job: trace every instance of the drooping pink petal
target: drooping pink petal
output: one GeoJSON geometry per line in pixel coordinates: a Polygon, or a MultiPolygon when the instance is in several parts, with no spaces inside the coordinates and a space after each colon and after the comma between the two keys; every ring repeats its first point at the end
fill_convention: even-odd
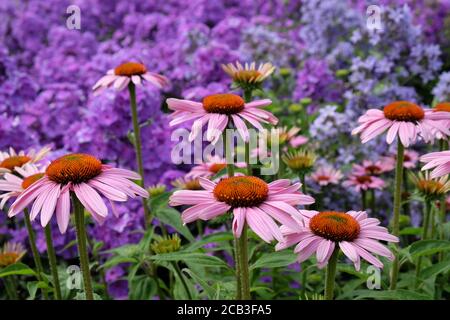
{"type": "Polygon", "coordinates": [[[263,220],[259,218],[258,212],[257,212],[251,208],[247,208],[246,216],[246,220],[250,228],[262,239],[266,242],[269,243],[274,239],[272,234],[270,230],[265,224],[263,220]]]}
{"type": "Polygon", "coordinates": [[[20,212],[26,207],[35,199],[39,196],[41,192],[45,192],[49,186],[55,184],[44,177],[36,182],[31,186],[24,191],[15,201],[10,208],[7,216],[12,217],[16,215],[20,212]]]}
{"type": "Polygon", "coordinates": [[[56,206],[60,193],[60,185],[56,184],[48,193],[44,203],[41,210],[41,224],[43,228],[47,225],[54,213],[56,206]]]}
{"type": "Polygon", "coordinates": [[[68,227],[70,219],[70,192],[68,188],[66,188],[62,190],[59,198],[56,205],[56,217],[59,230],[63,235],[66,231],[68,227]]]}
{"type": "Polygon", "coordinates": [[[246,219],[246,208],[236,208],[232,211],[234,216],[232,225],[233,233],[236,238],[240,238],[246,219]]]}
{"type": "Polygon", "coordinates": [[[83,205],[91,214],[96,215],[102,217],[106,217],[108,213],[108,210],[104,202],[101,198],[99,194],[92,187],[85,183],[81,183],[73,186],[74,191],[77,197],[83,205]]]}
{"type": "Polygon", "coordinates": [[[95,189],[96,189],[103,195],[107,198],[114,201],[124,202],[128,198],[126,194],[120,191],[115,188],[108,185],[100,182],[97,180],[92,180],[88,182],[89,185],[95,189]]]}
{"type": "Polygon", "coordinates": [[[215,201],[214,197],[211,192],[207,191],[199,191],[183,190],[179,190],[174,192],[170,198],[169,204],[173,206],[182,205],[195,205],[202,202],[207,201],[215,201]]]}

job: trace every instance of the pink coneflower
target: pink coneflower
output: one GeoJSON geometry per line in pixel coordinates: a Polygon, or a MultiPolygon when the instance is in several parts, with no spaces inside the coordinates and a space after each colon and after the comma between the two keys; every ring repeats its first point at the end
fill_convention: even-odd
{"type": "Polygon", "coordinates": [[[205,191],[193,191],[183,190],[177,191],[170,197],[170,205],[174,206],[183,205],[193,205],[182,213],[182,219],[184,223],[189,223],[199,219],[209,220],[232,210],[234,217],[232,225],[234,235],[239,238],[245,223],[267,243],[275,239],[282,241],[283,237],[274,219],[295,229],[298,225],[291,216],[299,216],[298,212],[293,206],[314,203],[314,199],[299,192],[300,182],[293,185],[286,179],[278,180],[268,184],[259,178],[252,176],[227,177],[216,183],[204,178],[198,178],[205,191]]]}
{"type": "Polygon", "coordinates": [[[291,147],[295,148],[299,147],[299,146],[307,143],[309,139],[308,138],[304,136],[298,135],[301,129],[297,127],[293,127],[289,129],[286,127],[281,127],[283,128],[279,128],[280,132],[279,136],[279,140],[280,144],[288,143],[291,147]]]}
{"type": "MultiPolygon", "coordinates": [[[[445,112],[449,114],[450,114],[450,102],[443,102],[436,104],[436,105],[432,110],[436,112],[445,112]]],[[[450,136],[450,135],[446,135],[441,132],[438,130],[434,130],[433,132],[436,139],[444,139],[448,140],[450,136]]],[[[450,121],[449,119],[441,121],[443,122],[444,127],[449,128],[450,128],[450,121]]]]}
{"type": "Polygon", "coordinates": [[[0,209],[3,209],[4,206],[9,199],[17,197],[27,188],[32,184],[44,176],[44,174],[46,167],[37,167],[35,164],[28,163],[23,166],[15,168],[15,174],[5,173],[0,181],[0,191],[6,192],[0,195],[1,202],[0,203],[0,209]]]}
{"type": "MultiPolygon", "coordinates": [[[[404,152],[403,163],[403,167],[407,169],[415,169],[419,160],[419,153],[413,150],[407,149],[404,152]]],[[[390,162],[392,166],[396,167],[395,166],[397,155],[395,154],[390,155],[392,156],[383,157],[382,160],[389,163],[390,162]]]]}
{"type": "Polygon", "coordinates": [[[104,89],[111,87],[119,91],[124,89],[129,85],[130,81],[137,86],[140,86],[146,80],[158,88],[166,86],[169,82],[167,78],[157,73],[149,72],[144,64],[135,62],[125,62],[114,69],[108,70],[106,75],[99,79],[93,87],[94,94],[97,94],[104,89]]]}
{"type": "Polygon", "coordinates": [[[246,143],[249,139],[249,132],[245,123],[245,120],[258,129],[263,130],[261,123],[268,123],[275,124],[279,121],[273,114],[260,108],[271,104],[271,100],[267,99],[254,101],[247,103],[238,95],[226,93],[228,94],[217,94],[206,96],[201,103],[193,101],[171,98],[167,99],[167,103],[170,109],[176,111],[170,115],[172,119],[169,126],[174,126],[189,121],[194,120],[189,138],[192,142],[201,132],[202,127],[207,123],[207,140],[211,142],[216,143],[219,139],[221,134],[225,129],[231,120],[246,143]]]}
{"type": "MultiPolygon", "coordinates": [[[[194,179],[196,178],[203,177],[208,178],[214,176],[224,169],[226,168],[227,164],[226,159],[215,155],[216,156],[209,157],[207,162],[201,164],[197,166],[194,166],[188,174],[186,174],[186,178],[190,178],[194,179]]],[[[245,163],[240,162],[240,163],[233,164],[239,168],[247,167],[245,163]]]]}
{"type": "Polygon", "coordinates": [[[239,62],[237,60],[235,64],[229,63],[226,65],[222,65],[223,70],[231,77],[236,84],[242,87],[245,87],[252,84],[258,84],[262,82],[274,72],[275,68],[271,63],[260,64],[258,68],[256,67],[256,63],[252,62],[251,64],[245,63],[244,66],[239,62]]]}
{"type": "Polygon", "coordinates": [[[428,163],[421,170],[428,170],[434,168],[431,174],[431,178],[435,178],[450,174],[450,151],[443,151],[441,152],[434,152],[423,155],[420,159],[421,163],[422,162],[428,163]]]}
{"type": "Polygon", "coordinates": [[[340,170],[335,169],[330,166],[323,166],[319,168],[311,175],[312,180],[319,184],[321,186],[326,186],[330,184],[338,184],[340,179],[342,179],[343,176],[340,170]]]}
{"type": "Polygon", "coordinates": [[[362,165],[357,164],[353,165],[353,172],[357,175],[361,175],[361,176],[365,175],[376,176],[380,175],[385,172],[392,171],[394,168],[395,163],[392,160],[383,158],[377,161],[365,160],[364,160],[362,164],[362,165]]]}
{"type": "Polygon", "coordinates": [[[37,152],[33,149],[27,152],[23,151],[17,152],[12,148],[9,149],[9,152],[0,152],[0,174],[14,171],[16,167],[21,167],[28,163],[35,163],[41,160],[48,154],[51,149],[46,146],[37,151],[37,152]]]}
{"type": "Polygon", "coordinates": [[[92,215],[95,220],[101,223],[108,214],[108,210],[100,194],[112,201],[125,202],[129,196],[133,198],[137,195],[148,198],[148,192],[129,180],[139,180],[140,176],[134,172],[105,165],[93,156],[85,154],[69,154],[54,160],[47,168],[43,177],[32,184],[17,198],[11,207],[8,215],[11,217],[16,215],[33,202],[30,215],[32,220],[40,213],[42,227],[46,226],[55,212],[60,232],[64,233],[67,229],[70,218],[70,193],[73,192],[81,203],[92,215]]]}
{"type": "Polygon", "coordinates": [[[387,130],[386,140],[388,144],[392,143],[397,135],[405,148],[415,142],[418,135],[421,135],[426,141],[430,141],[433,136],[433,129],[447,135],[450,135],[450,129],[443,124],[441,120],[450,120],[450,113],[444,112],[438,112],[428,109],[424,109],[416,104],[406,101],[396,101],[385,106],[383,110],[373,109],[369,109],[364,115],[360,117],[358,121],[360,125],[352,131],[352,135],[361,134],[361,142],[365,143],[383,133],[387,130]]]}
{"type": "Polygon", "coordinates": [[[18,262],[22,259],[26,252],[26,251],[22,244],[20,243],[10,242],[5,243],[1,249],[0,247],[0,268],[6,267],[10,265],[14,264],[18,262]]]}
{"type": "Polygon", "coordinates": [[[360,192],[361,191],[365,191],[369,189],[381,189],[385,186],[385,182],[381,179],[375,176],[365,175],[359,175],[354,173],[349,176],[347,180],[343,182],[343,186],[346,187],[352,187],[356,189],[356,191],[360,192]]]}
{"type": "Polygon", "coordinates": [[[370,253],[386,257],[391,260],[395,258],[390,250],[385,247],[377,241],[380,240],[391,242],[397,242],[400,240],[395,236],[391,235],[385,227],[379,226],[380,222],[377,218],[368,218],[366,212],[362,211],[352,211],[344,212],[328,211],[322,212],[307,210],[299,210],[303,217],[300,231],[292,230],[288,225],[281,228],[286,240],[281,242],[276,246],[276,250],[281,250],[296,244],[294,252],[298,253],[298,261],[302,262],[306,260],[315,252],[319,268],[325,267],[334,251],[339,247],[342,251],[354,264],[356,270],[360,271],[360,257],[379,268],[383,268],[383,263],[370,253]]]}

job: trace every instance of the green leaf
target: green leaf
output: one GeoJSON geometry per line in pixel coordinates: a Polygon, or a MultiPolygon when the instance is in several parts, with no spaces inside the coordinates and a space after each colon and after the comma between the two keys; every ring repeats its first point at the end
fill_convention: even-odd
{"type": "Polygon", "coordinates": [[[36,276],[36,275],[35,271],[28,266],[24,264],[19,262],[20,263],[13,264],[6,267],[0,270],[0,278],[12,275],[31,275],[36,276]]]}
{"type": "Polygon", "coordinates": [[[427,279],[432,277],[441,273],[447,272],[450,268],[450,260],[447,260],[430,266],[421,271],[420,276],[423,279],[427,279]]]}
{"type": "Polygon", "coordinates": [[[130,286],[129,295],[129,300],[149,300],[156,295],[157,289],[157,285],[155,280],[146,275],[139,275],[133,277],[129,282],[129,288],[130,286]]]}
{"type": "Polygon", "coordinates": [[[420,256],[429,255],[450,250],[450,241],[444,240],[423,240],[415,242],[411,245],[409,251],[412,257],[415,258],[420,256]]]}
{"type": "Polygon", "coordinates": [[[119,264],[124,263],[136,263],[137,261],[137,259],[131,257],[119,256],[115,256],[105,262],[104,264],[99,267],[103,269],[108,269],[113,267],[119,264]]]}
{"type": "Polygon", "coordinates": [[[204,246],[210,243],[214,243],[227,242],[231,241],[235,238],[234,237],[231,233],[232,232],[218,232],[220,233],[216,233],[206,236],[202,237],[202,239],[198,241],[193,242],[193,243],[188,245],[185,250],[193,251],[203,247],[204,246]]]}
{"type": "Polygon", "coordinates": [[[48,287],[47,283],[46,283],[42,281],[29,281],[31,282],[27,282],[27,287],[29,294],[28,300],[34,300],[38,289],[47,289],[48,287]]]}
{"type": "Polygon", "coordinates": [[[422,228],[411,227],[407,227],[407,228],[402,229],[399,234],[402,235],[420,235],[422,231],[422,228]]]}
{"type": "Polygon", "coordinates": [[[262,255],[255,263],[250,266],[250,269],[263,268],[270,268],[281,267],[286,266],[295,262],[297,258],[297,256],[295,253],[285,250],[277,252],[274,252],[262,255]]]}
{"type": "Polygon", "coordinates": [[[194,237],[189,230],[183,223],[181,219],[181,215],[180,212],[172,208],[162,208],[153,213],[155,214],[155,215],[162,223],[167,224],[173,227],[178,232],[181,234],[187,239],[192,242],[196,239],[194,237]]]}
{"type": "Polygon", "coordinates": [[[202,287],[204,291],[207,295],[210,300],[212,300],[214,299],[216,295],[216,291],[213,287],[209,285],[205,279],[195,273],[191,270],[187,268],[185,268],[181,271],[185,273],[186,273],[192,278],[202,287]]]}
{"type": "Polygon", "coordinates": [[[353,291],[357,299],[370,298],[381,300],[432,300],[432,297],[427,295],[408,290],[399,289],[395,290],[359,290],[353,291]]]}
{"type": "Polygon", "coordinates": [[[184,252],[176,252],[174,253],[170,253],[154,255],[149,257],[152,260],[164,262],[165,261],[182,261],[206,267],[220,267],[229,268],[229,266],[223,261],[217,257],[204,254],[200,253],[184,252]]]}
{"type": "MultiPolygon", "coordinates": [[[[86,300],[86,297],[84,292],[78,292],[74,298],[74,300],[86,300]]],[[[95,293],[93,293],[94,299],[95,300],[103,300],[101,296],[95,293]]]]}
{"type": "Polygon", "coordinates": [[[162,207],[167,207],[168,202],[171,194],[170,192],[166,192],[157,196],[151,197],[148,201],[148,203],[152,212],[154,212],[158,210],[162,207]]]}

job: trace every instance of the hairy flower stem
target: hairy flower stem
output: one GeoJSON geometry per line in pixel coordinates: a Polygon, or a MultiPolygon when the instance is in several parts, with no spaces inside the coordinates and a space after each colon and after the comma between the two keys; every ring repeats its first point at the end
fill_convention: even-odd
{"type": "MultiPolygon", "coordinates": [[[[241,300],[242,298],[241,273],[241,269],[240,265],[241,261],[240,256],[240,252],[239,239],[235,238],[234,241],[234,250],[235,254],[234,254],[236,274],[236,300],[241,300]]],[[[229,177],[234,177],[234,165],[232,160],[229,164],[230,157],[228,155],[228,149],[229,144],[227,140],[226,130],[222,133],[222,137],[224,152],[224,157],[226,161],[227,165],[227,173],[229,177]]]]}
{"type": "MultiPolygon", "coordinates": [[[[445,236],[444,229],[442,226],[446,223],[446,196],[445,194],[441,196],[441,198],[439,202],[439,216],[438,221],[440,221],[439,235],[439,239],[444,240],[445,240],[445,236]]],[[[439,147],[440,151],[444,151],[449,149],[449,146],[447,141],[443,139],[441,139],[439,143],[439,147]]],[[[440,252],[438,256],[439,262],[440,262],[444,261],[445,253],[446,252],[440,252]]]]}
{"type": "MultiPolygon", "coordinates": [[[[431,210],[431,201],[427,199],[426,198],[424,205],[423,219],[422,240],[427,240],[428,238],[430,226],[431,210]]],[[[419,277],[421,269],[422,261],[422,256],[420,256],[417,261],[416,267],[415,282],[415,288],[418,288],[419,284],[419,277]]]]}
{"type": "MultiPolygon", "coordinates": [[[[399,222],[401,202],[401,192],[403,173],[404,147],[399,138],[398,138],[397,149],[397,156],[396,163],[395,180],[394,203],[394,209],[392,218],[391,222],[392,230],[392,234],[398,237],[399,235],[399,222]]],[[[395,257],[392,265],[390,283],[390,289],[395,291],[397,283],[399,268],[399,256],[398,252],[394,252],[395,257]]]]}
{"type": "Polygon", "coordinates": [[[370,199],[370,203],[371,213],[374,217],[375,216],[376,200],[375,191],[376,190],[372,189],[370,191],[371,198],[370,199]]]}
{"type": "MultiPolygon", "coordinates": [[[[134,138],[133,144],[135,148],[138,172],[141,177],[140,186],[145,188],[144,171],[142,153],[141,139],[140,128],[138,117],[137,108],[136,98],[135,85],[130,81],[128,86],[130,97],[130,105],[131,109],[133,126],[134,138]]],[[[147,204],[145,198],[142,198],[142,202],[144,210],[145,225],[146,229],[151,223],[151,215],[147,204]]]]}
{"type": "Polygon", "coordinates": [[[243,227],[241,235],[238,242],[240,255],[239,254],[240,261],[241,259],[240,266],[241,287],[242,295],[242,300],[251,300],[250,289],[249,267],[248,262],[248,251],[247,224],[245,223],[243,227]]]}
{"type": "Polygon", "coordinates": [[[339,253],[339,248],[340,247],[336,246],[329,260],[326,271],[325,286],[325,300],[333,300],[334,296],[334,288],[338,257],[339,253]]]}
{"type": "Polygon", "coordinates": [[[11,278],[14,276],[8,276],[3,278],[5,290],[10,300],[19,300],[16,287],[13,279],[11,278]]]}
{"type": "Polygon", "coordinates": [[[91,279],[90,272],[88,255],[87,246],[85,225],[84,216],[84,209],[77,197],[73,194],[72,198],[74,206],[75,220],[76,231],[78,250],[80,262],[80,265],[83,277],[84,284],[85,296],[86,300],[92,300],[94,299],[91,279]]]}
{"type": "MultiPolygon", "coordinates": [[[[31,222],[29,213],[28,208],[24,208],[24,219],[28,234],[29,244],[32,252],[33,258],[36,268],[38,281],[42,281],[43,266],[42,263],[36,244],[36,239],[34,230],[33,230],[31,222]]],[[[44,299],[48,299],[48,295],[46,290],[44,289],[40,289],[42,290],[42,294],[44,299]]]]}
{"type": "Polygon", "coordinates": [[[367,191],[362,189],[361,189],[361,197],[362,203],[361,201],[362,206],[362,210],[365,211],[367,208],[367,191]]]}
{"type": "MultiPolygon", "coordinates": [[[[299,174],[299,179],[302,185],[301,187],[302,189],[302,193],[305,194],[307,193],[306,176],[304,172],[303,172],[299,174]]],[[[309,207],[308,205],[304,205],[304,207],[307,211],[309,207]]]]}
{"type": "MultiPolygon", "coordinates": [[[[249,269],[248,252],[247,224],[245,223],[242,230],[241,236],[238,243],[239,249],[240,266],[240,270],[242,297],[243,300],[251,300],[250,287],[249,269]]],[[[252,166],[250,163],[250,151],[249,142],[245,142],[245,159],[247,167],[247,175],[252,177],[253,173],[252,166]]],[[[252,97],[252,89],[248,89],[244,91],[244,98],[247,104],[251,101],[252,97]]]]}
{"type": "Polygon", "coordinates": [[[53,281],[54,291],[54,299],[57,300],[61,300],[62,298],[58,272],[56,256],[51,232],[51,227],[49,223],[45,228],[45,234],[47,249],[47,253],[48,257],[53,281]]]}
{"type": "MultiPolygon", "coordinates": [[[[403,170],[403,191],[406,196],[405,198],[407,198],[404,200],[409,200],[409,188],[407,174],[408,176],[408,171],[405,167],[403,170]]],[[[409,201],[405,201],[403,205],[403,211],[405,215],[410,216],[410,206],[409,201]]]]}

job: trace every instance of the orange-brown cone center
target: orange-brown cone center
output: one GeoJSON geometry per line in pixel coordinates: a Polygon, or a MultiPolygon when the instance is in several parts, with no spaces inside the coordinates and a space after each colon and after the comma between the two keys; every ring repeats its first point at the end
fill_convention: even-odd
{"type": "Polygon", "coordinates": [[[330,179],[330,177],[329,176],[321,175],[322,176],[319,176],[318,175],[317,180],[322,181],[329,181],[330,179]]]}
{"type": "Polygon", "coordinates": [[[365,168],[365,171],[370,175],[377,175],[381,173],[381,168],[378,166],[374,165],[370,165],[365,168]]]}
{"type": "Polygon", "coordinates": [[[216,113],[229,115],[234,114],[241,112],[244,108],[245,101],[239,96],[234,94],[216,94],[207,96],[203,99],[203,108],[209,113],[216,113]]]}
{"type": "Polygon", "coordinates": [[[262,74],[259,71],[255,70],[242,70],[235,73],[234,79],[238,81],[243,81],[247,82],[251,80],[253,81],[262,74]]]}
{"type": "Polygon", "coordinates": [[[443,103],[438,103],[433,110],[434,111],[439,112],[437,111],[446,112],[450,112],[450,102],[441,102],[443,103]]]}
{"type": "Polygon", "coordinates": [[[312,232],[317,235],[321,237],[335,242],[346,241],[352,241],[358,237],[360,230],[360,226],[358,222],[351,215],[341,212],[329,211],[321,212],[314,216],[310,219],[309,226],[312,232]]]}
{"type": "Polygon", "coordinates": [[[224,163],[215,163],[211,165],[210,164],[209,171],[211,172],[215,174],[216,174],[222,170],[226,167],[226,164],[224,163]]]}
{"type": "Polygon", "coordinates": [[[231,177],[221,180],[216,186],[213,191],[215,198],[219,201],[226,203],[234,208],[239,207],[256,207],[262,203],[267,199],[269,190],[267,183],[261,179],[253,176],[239,176],[237,177],[231,177]]]}
{"type": "Polygon", "coordinates": [[[39,173],[32,175],[25,178],[22,183],[22,187],[24,190],[28,188],[30,186],[35,182],[41,179],[44,175],[43,173],[39,173]]]}
{"type": "Polygon", "coordinates": [[[187,190],[203,190],[203,187],[200,185],[199,180],[200,179],[194,179],[192,180],[186,181],[185,186],[184,184],[184,189],[187,190]]]}
{"type": "Polygon", "coordinates": [[[78,153],[79,154],[71,154],[63,156],[55,160],[47,167],[46,174],[50,180],[63,185],[70,182],[76,184],[86,182],[100,174],[102,170],[102,164],[98,159],[90,155],[78,153]]]}
{"type": "Polygon", "coordinates": [[[383,111],[386,118],[392,120],[410,122],[415,122],[420,120],[424,118],[424,112],[422,108],[416,104],[406,101],[397,101],[389,104],[385,106],[383,111]]]}
{"type": "Polygon", "coordinates": [[[0,253],[0,267],[3,267],[11,265],[15,263],[20,259],[20,255],[18,253],[14,252],[7,252],[3,253],[0,253]]]}
{"type": "Polygon", "coordinates": [[[143,64],[134,62],[127,62],[120,65],[114,69],[114,71],[115,75],[124,76],[128,76],[130,77],[134,75],[141,75],[147,72],[146,68],[143,64]]]}
{"type": "Polygon", "coordinates": [[[30,160],[31,162],[31,158],[27,156],[13,156],[3,160],[0,164],[0,167],[8,169],[12,171],[16,167],[20,167],[29,162],[30,160]]]}
{"type": "Polygon", "coordinates": [[[372,178],[370,176],[366,175],[362,176],[359,176],[356,178],[358,182],[362,184],[366,183],[370,183],[372,180],[372,178]]]}

